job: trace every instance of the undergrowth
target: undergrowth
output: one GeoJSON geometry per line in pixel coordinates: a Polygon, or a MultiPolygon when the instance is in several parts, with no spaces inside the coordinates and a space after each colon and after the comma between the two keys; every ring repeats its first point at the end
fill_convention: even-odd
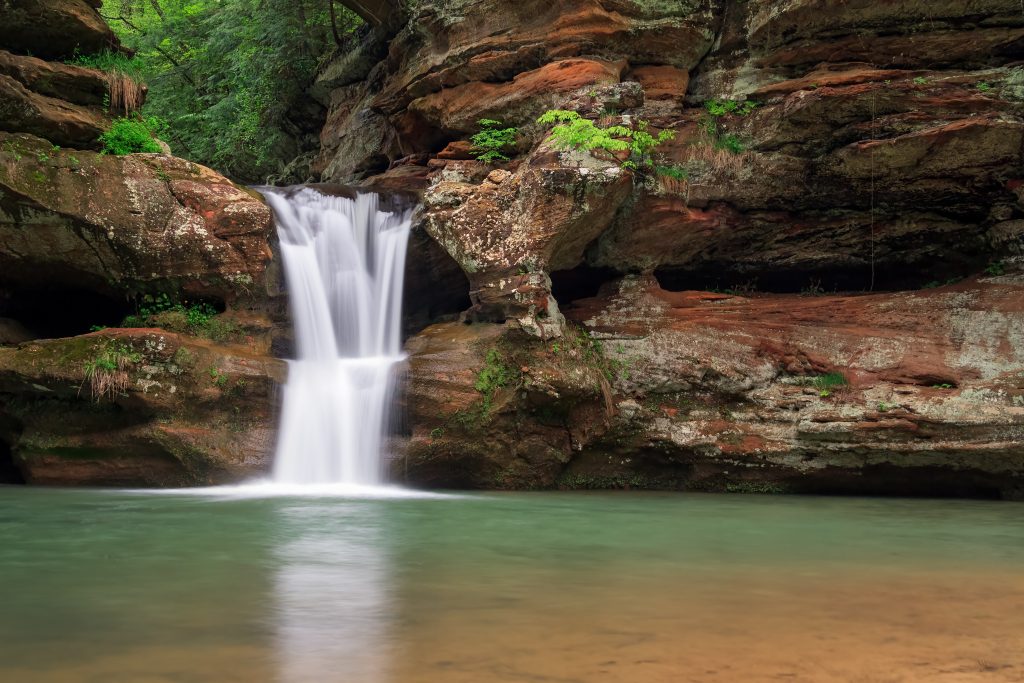
{"type": "Polygon", "coordinates": [[[155,117],[150,117],[146,119],[123,117],[114,120],[110,128],[98,138],[103,145],[102,153],[120,156],[136,153],[161,153],[162,150],[156,139],[163,126],[162,121],[155,117]]]}
{"type": "Polygon", "coordinates": [[[215,341],[227,341],[237,336],[241,332],[235,323],[218,318],[218,312],[211,304],[204,302],[175,302],[166,294],[144,296],[136,313],[125,317],[122,322],[122,327],[131,328],[158,327],[170,331],[205,337],[215,341]]]}

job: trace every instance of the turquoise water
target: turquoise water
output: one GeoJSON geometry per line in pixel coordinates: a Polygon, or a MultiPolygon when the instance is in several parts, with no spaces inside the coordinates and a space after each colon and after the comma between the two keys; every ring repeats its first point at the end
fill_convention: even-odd
{"type": "Polygon", "coordinates": [[[512,681],[1023,681],[1024,672],[1024,506],[1013,503],[659,494],[520,494],[391,499],[196,496],[102,491],[63,491],[0,487],[0,587],[0,681],[244,681],[390,683],[512,681]]]}

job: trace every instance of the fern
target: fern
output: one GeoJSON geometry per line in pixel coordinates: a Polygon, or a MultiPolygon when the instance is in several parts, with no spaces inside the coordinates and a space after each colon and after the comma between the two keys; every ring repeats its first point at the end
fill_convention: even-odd
{"type": "Polygon", "coordinates": [[[473,146],[472,151],[477,160],[492,163],[498,161],[509,161],[509,157],[504,154],[503,150],[514,146],[519,130],[515,127],[504,127],[500,121],[489,119],[482,119],[477,122],[481,127],[481,131],[471,137],[471,141],[473,146]]]}
{"type": "Polygon", "coordinates": [[[661,131],[656,138],[648,132],[648,122],[641,120],[632,128],[621,125],[614,125],[603,127],[573,111],[559,110],[552,110],[544,113],[538,120],[539,124],[554,125],[551,131],[550,138],[555,146],[562,149],[572,149],[590,152],[601,151],[613,154],[629,150],[629,158],[620,164],[625,168],[636,171],[640,166],[648,166],[652,163],[651,152],[659,145],[674,138],[676,132],[669,130],[661,131]]]}

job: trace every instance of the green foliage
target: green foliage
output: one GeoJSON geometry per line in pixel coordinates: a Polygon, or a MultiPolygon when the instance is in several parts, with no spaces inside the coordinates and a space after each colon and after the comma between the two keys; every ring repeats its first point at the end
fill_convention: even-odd
{"type": "Polygon", "coordinates": [[[756,102],[749,100],[744,101],[713,99],[704,102],[704,106],[710,116],[718,118],[730,115],[746,116],[750,114],[759,106],[756,102]]]}
{"type": "Polygon", "coordinates": [[[94,401],[98,402],[105,397],[112,399],[126,392],[130,385],[130,378],[127,370],[132,364],[139,363],[142,359],[141,354],[135,352],[123,342],[112,341],[105,344],[99,351],[97,355],[85,362],[84,367],[85,380],[89,384],[91,397],[94,401]]]}
{"type": "Polygon", "coordinates": [[[483,395],[483,408],[485,413],[490,411],[494,396],[498,389],[518,384],[521,379],[521,374],[518,370],[507,363],[502,353],[496,349],[490,349],[486,355],[484,368],[480,371],[474,385],[475,389],[483,395]]]}
{"type": "Polygon", "coordinates": [[[715,148],[728,151],[734,154],[740,154],[746,150],[746,145],[738,135],[730,133],[720,136],[715,142],[715,148]]]}
{"type": "Polygon", "coordinates": [[[518,128],[514,127],[504,127],[501,122],[490,119],[482,119],[477,122],[481,127],[481,131],[474,135],[471,139],[473,146],[472,150],[477,160],[492,163],[498,161],[508,161],[509,157],[505,155],[502,151],[515,146],[518,128]]]}
{"type": "Polygon", "coordinates": [[[642,166],[649,167],[653,164],[652,151],[661,144],[676,137],[673,130],[663,130],[655,137],[648,132],[648,122],[639,119],[632,128],[621,125],[614,125],[603,127],[573,111],[561,110],[551,110],[544,113],[537,121],[541,124],[554,126],[551,131],[551,139],[558,148],[581,150],[589,152],[600,151],[613,154],[629,150],[629,158],[621,163],[623,167],[635,170],[642,166]]]}
{"type": "Polygon", "coordinates": [[[1004,275],[1006,271],[1004,263],[1000,262],[995,262],[988,265],[985,270],[985,273],[991,276],[999,276],[1004,275]]]}
{"type": "Polygon", "coordinates": [[[975,86],[978,90],[984,93],[989,91],[993,88],[989,83],[985,82],[980,82],[975,86]]]}
{"type": "Polygon", "coordinates": [[[209,375],[214,386],[223,389],[227,384],[228,380],[227,376],[214,366],[210,366],[208,370],[209,375]]]}
{"type": "Polygon", "coordinates": [[[87,68],[95,69],[110,73],[121,73],[133,78],[141,79],[145,68],[145,63],[140,57],[136,56],[131,57],[119,52],[104,51],[99,53],[87,55],[76,54],[70,59],[66,63],[87,68]]]}
{"type": "MultiPolygon", "coordinates": [[[[159,116],[170,123],[167,138],[177,155],[213,167],[240,181],[263,182],[303,151],[298,141],[314,135],[316,111],[308,92],[320,64],[336,49],[328,4],[320,0],[106,0],[101,11],[124,44],[137,51],[129,71],[150,86],[144,113],[159,116]]],[[[364,22],[339,3],[334,3],[340,42],[351,41],[364,22]]]]}
{"type": "Polygon", "coordinates": [[[819,391],[819,395],[824,398],[829,397],[834,390],[848,386],[848,379],[841,373],[833,372],[813,378],[813,384],[819,391]]]}
{"type": "Polygon", "coordinates": [[[174,302],[165,294],[144,296],[136,314],[126,316],[122,322],[122,327],[158,327],[172,331],[210,338],[215,341],[228,341],[238,336],[239,331],[236,324],[218,319],[218,312],[211,304],[204,302],[174,302]]]}
{"type": "Polygon", "coordinates": [[[140,120],[132,118],[118,118],[112,124],[108,131],[102,134],[99,139],[103,144],[102,153],[120,156],[135,153],[161,153],[161,148],[155,138],[154,129],[160,128],[160,122],[156,119],[140,120]]]}
{"type": "Polygon", "coordinates": [[[679,181],[689,180],[689,170],[687,167],[676,164],[667,166],[659,165],[654,168],[657,175],[679,181]]]}
{"type": "Polygon", "coordinates": [[[704,102],[704,107],[707,113],[699,123],[700,128],[707,136],[716,149],[725,150],[734,154],[740,154],[744,152],[747,146],[739,135],[732,133],[720,135],[719,126],[719,119],[729,116],[749,116],[759,105],[755,102],[749,100],[745,101],[712,99],[704,102]]]}
{"type": "Polygon", "coordinates": [[[934,384],[933,387],[934,388],[946,390],[955,388],[953,384],[947,383],[934,384]]]}
{"type": "Polygon", "coordinates": [[[917,85],[925,85],[928,83],[928,79],[924,77],[920,76],[913,78],[913,82],[917,85]]]}

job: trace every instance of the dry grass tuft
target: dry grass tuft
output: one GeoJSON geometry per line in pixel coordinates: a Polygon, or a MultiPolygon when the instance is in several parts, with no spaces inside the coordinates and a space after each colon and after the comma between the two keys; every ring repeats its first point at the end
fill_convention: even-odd
{"type": "Polygon", "coordinates": [[[145,86],[141,85],[128,75],[118,70],[114,70],[106,73],[109,95],[109,103],[110,111],[115,113],[128,114],[140,109],[144,103],[146,91],[145,86]]]}

